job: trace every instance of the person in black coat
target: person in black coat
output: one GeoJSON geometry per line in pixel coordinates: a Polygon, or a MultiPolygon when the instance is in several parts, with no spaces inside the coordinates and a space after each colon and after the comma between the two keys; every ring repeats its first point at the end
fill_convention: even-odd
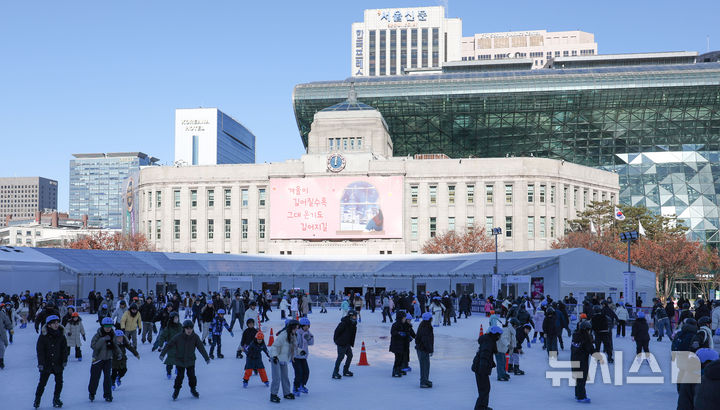
{"type": "Polygon", "coordinates": [[[558,335],[561,330],[557,326],[557,322],[555,316],[555,310],[551,307],[547,307],[546,311],[542,326],[542,330],[545,336],[545,345],[544,347],[547,351],[549,356],[551,351],[557,352],[557,343],[558,335]]]}
{"type": "Polygon", "coordinates": [[[649,331],[649,326],[646,320],[644,312],[640,311],[642,312],[638,312],[637,318],[632,325],[631,334],[632,339],[636,342],[636,354],[640,354],[642,350],[642,352],[649,353],[649,342],[650,338],[649,331]]]}
{"type": "Polygon", "coordinates": [[[571,361],[579,363],[579,367],[573,369],[573,376],[576,380],[575,393],[575,397],[578,402],[591,402],[587,396],[585,386],[588,375],[589,367],[589,357],[597,350],[593,344],[593,339],[591,334],[592,324],[585,319],[579,323],[578,328],[573,335],[571,347],[571,361]]]}
{"type": "Polygon", "coordinates": [[[471,369],[475,374],[478,396],[474,409],[477,410],[492,410],[488,405],[489,401],[490,385],[489,377],[495,365],[493,358],[497,350],[497,341],[500,337],[502,333],[502,329],[497,326],[491,326],[487,333],[478,338],[478,349],[474,358],[471,369]]]}
{"type": "Polygon", "coordinates": [[[410,359],[410,344],[413,339],[415,339],[416,335],[412,325],[413,316],[409,313],[406,313],[404,323],[404,327],[407,337],[404,342],[404,347],[402,365],[401,371],[402,375],[406,375],[411,369],[409,365],[410,359]]]}
{"type": "Polygon", "coordinates": [[[353,357],[352,348],[354,346],[357,329],[357,312],[351,309],[346,316],[342,318],[335,330],[333,340],[337,347],[337,356],[332,377],[334,379],[340,379],[339,367],[344,357],[347,357],[343,371],[343,376],[352,377],[353,373],[349,369],[353,357]]]}
{"type": "Polygon", "coordinates": [[[154,321],[157,314],[157,310],[153,302],[152,297],[147,297],[145,301],[140,308],[139,312],[141,316],[142,324],[142,336],[141,340],[144,344],[146,340],[152,344],[152,340],[154,321]]]}
{"type": "Polygon", "coordinates": [[[48,302],[40,313],[36,315],[34,323],[35,323],[35,327],[36,333],[39,333],[41,327],[45,326],[47,317],[54,315],[60,316],[59,312],[56,307],[52,302],[48,302]]]}
{"type": "Polygon", "coordinates": [[[392,372],[392,377],[401,377],[401,370],[403,366],[404,352],[405,343],[408,337],[405,325],[405,312],[400,311],[396,315],[396,320],[391,327],[390,334],[390,342],[389,351],[394,354],[394,362],[392,372]]]}
{"type": "Polygon", "coordinates": [[[420,367],[420,388],[431,388],[433,383],[429,380],[430,358],[434,351],[434,334],[432,324],[432,315],[429,311],[422,314],[422,320],[418,328],[415,341],[415,347],[420,367]]]}
{"type": "Polygon", "coordinates": [[[40,377],[35,394],[34,407],[38,408],[46,385],[51,374],[53,374],[55,379],[55,386],[53,398],[53,407],[61,407],[60,395],[63,387],[63,372],[67,363],[69,351],[63,328],[60,324],[60,319],[58,315],[50,315],[46,317],[46,323],[42,328],[41,334],[38,338],[36,346],[38,367],[40,373],[40,377]]]}
{"type": "Polygon", "coordinates": [[[715,360],[706,365],[702,371],[701,383],[695,387],[694,404],[694,410],[716,410],[720,401],[720,360],[715,360]]]}
{"type": "Polygon", "coordinates": [[[612,353],[613,347],[611,334],[607,317],[600,306],[595,306],[593,315],[591,319],[591,326],[595,336],[595,350],[600,351],[600,345],[602,344],[609,363],[613,363],[612,353]]]}

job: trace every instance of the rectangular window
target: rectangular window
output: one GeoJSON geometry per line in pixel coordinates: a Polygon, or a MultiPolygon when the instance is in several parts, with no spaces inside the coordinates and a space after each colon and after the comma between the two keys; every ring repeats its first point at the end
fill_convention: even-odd
{"type": "Polygon", "coordinates": [[[468,216],[466,220],[466,227],[468,230],[474,228],[474,216],[468,216]]]}
{"type": "Polygon", "coordinates": [[[455,217],[449,217],[448,220],[448,231],[454,231],[455,229],[455,217]]]}
{"type": "Polygon", "coordinates": [[[432,31],[432,67],[439,67],[439,52],[440,54],[439,45],[439,28],[433,28],[432,31]]]}
{"type": "Polygon", "coordinates": [[[231,189],[225,189],[224,192],[224,203],[225,207],[231,207],[231,199],[232,195],[231,193],[231,189]]]}
{"type": "Polygon", "coordinates": [[[550,220],[550,237],[554,238],[555,236],[555,229],[556,219],[555,217],[551,217],[550,220]]]}
{"type": "Polygon", "coordinates": [[[180,239],[180,220],[174,220],[174,239],[180,239]]]}
{"type": "Polygon", "coordinates": [[[512,237],[512,217],[508,216],[506,217],[505,218],[505,233],[506,237],[512,237]]]}
{"type": "Polygon", "coordinates": [[[147,236],[148,240],[151,240],[152,238],[152,222],[153,221],[149,220],[147,226],[147,236]]]}
{"type": "Polygon", "coordinates": [[[435,237],[436,235],[436,217],[430,217],[430,237],[435,237]]]}
{"type": "Polygon", "coordinates": [[[241,235],[242,239],[247,239],[248,237],[248,219],[242,219],[241,222],[241,235]]]}
{"type": "Polygon", "coordinates": [[[555,203],[556,187],[555,185],[552,185],[550,189],[550,203],[553,204],[555,203]]]}
{"type": "Polygon", "coordinates": [[[418,67],[417,60],[418,53],[417,48],[417,38],[418,30],[416,29],[411,29],[411,65],[409,65],[413,68],[417,68],[418,67]]]}
{"type": "Polygon", "coordinates": [[[534,216],[528,216],[528,220],[527,224],[528,230],[528,239],[533,239],[535,235],[535,220],[534,216]]]}
{"type": "Polygon", "coordinates": [[[492,235],[492,230],[494,227],[494,218],[491,216],[487,216],[485,219],[485,229],[486,233],[488,236],[492,235]]]}
{"type": "Polygon", "coordinates": [[[264,188],[260,188],[259,191],[259,205],[260,207],[264,207],[266,203],[266,189],[264,188]]]}
{"type": "Polygon", "coordinates": [[[583,200],[582,204],[583,208],[587,206],[588,202],[588,192],[587,190],[583,190],[583,200]]]}
{"type": "Polygon", "coordinates": [[[563,189],[563,205],[567,205],[568,189],[569,188],[565,187],[563,189]]]}
{"type": "Polygon", "coordinates": [[[213,239],[214,237],[214,220],[212,219],[208,219],[207,222],[207,234],[208,234],[207,238],[209,239],[213,239]]]}
{"type": "Polygon", "coordinates": [[[157,208],[160,208],[162,205],[162,193],[161,191],[157,191],[156,194],[156,204],[157,208]]]}
{"type": "Polygon", "coordinates": [[[539,202],[541,203],[545,203],[546,187],[546,185],[540,185],[539,190],[539,202]]]}
{"type": "Polygon", "coordinates": [[[540,236],[541,238],[545,238],[546,236],[546,217],[544,216],[540,216],[540,227],[539,225],[540,232],[540,236]]]}
{"type": "Polygon", "coordinates": [[[430,204],[432,205],[436,204],[437,200],[437,187],[436,185],[432,185],[429,187],[430,195],[430,204]]]}
{"type": "Polygon", "coordinates": [[[379,41],[379,75],[386,75],[386,42],[387,30],[380,30],[379,41]]]}
{"type": "Polygon", "coordinates": [[[210,208],[214,207],[214,190],[208,190],[207,193],[207,199],[208,201],[207,206],[210,208]]]}
{"type": "Polygon", "coordinates": [[[467,185],[467,203],[469,204],[473,204],[474,202],[474,185],[467,185]]]}
{"type": "Polygon", "coordinates": [[[390,42],[390,75],[396,75],[397,73],[397,30],[389,30],[390,42]]]}
{"type": "Polygon", "coordinates": [[[421,40],[422,53],[421,57],[422,67],[428,67],[428,28],[424,28],[420,30],[422,31],[421,40]]]}
{"type": "Polygon", "coordinates": [[[418,235],[418,218],[416,217],[412,217],[411,220],[411,238],[416,239],[418,235]]]}
{"type": "Polygon", "coordinates": [[[508,204],[512,204],[513,198],[513,186],[511,185],[505,185],[505,203],[508,204]]]}
{"type": "Polygon", "coordinates": [[[197,220],[195,219],[191,219],[190,223],[190,227],[191,239],[195,240],[196,238],[197,240],[197,220]]]}
{"type": "Polygon", "coordinates": [[[455,202],[455,185],[449,185],[448,188],[448,198],[449,204],[454,204],[455,202]]]}
{"type": "Polygon", "coordinates": [[[527,188],[528,198],[528,203],[533,203],[534,201],[534,192],[535,192],[534,188],[535,188],[534,184],[528,184],[527,188]]]}
{"type": "Polygon", "coordinates": [[[573,191],[573,206],[575,207],[577,206],[578,196],[578,190],[576,187],[573,191]]]}
{"type": "Polygon", "coordinates": [[[401,39],[400,50],[400,61],[401,69],[407,67],[407,30],[405,29],[401,29],[403,30],[400,30],[401,39]]]}
{"type": "Polygon", "coordinates": [[[248,207],[249,198],[248,189],[242,189],[241,192],[241,203],[242,207],[248,207]]]}
{"type": "Polygon", "coordinates": [[[161,239],[162,223],[162,221],[160,220],[156,220],[156,239],[159,240],[161,239]]]}
{"type": "Polygon", "coordinates": [[[181,201],[180,198],[180,190],[175,190],[173,191],[174,207],[179,209],[181,201]]]}
{"type": "Polygon", "coordinates": [[[196,208],[197,206],[197,190],[191,190],[191,206],[192,208],[196,208]]]}
{"type": "Polygon", "coordinates": [[[411,204],[413,205],[417,205],[418,201],[418,186],[411,186],[411,204]]]}
{"type": "Polygon", "coordinates": [[[199,136],[193,134],[192,139],[192,155],[191,162],[192,160],[192,165],[198,165],[199,159],[199,136]]]}
{"type": "Polygon", "coordinates": [[[494,199],[493,198],[493,185],[486,185],[486,204],[493,204],[494,199]]]}
{"type": "Polygon", "coordinates": [[[231,237],[231,219],[225,219],[224,229],[225,235],[225,239],[230,239],[231,237]]]}
{"type": "Polygon", "coordinates": [[[151,209],[152,207],[152,191],[148,191],[148,209],[151,209]]]}
{"type": "Polygon", "coordinates": [[[376,73],[376,30],[370,30],[369,33],[369,75],[373,77],[376,73]]]}
{"type": "Polygon", "coordinates": [[[259,233],[259,237],[260,239],[264,239],[265,237],[265,219],[260,217],[258,227],[259,227],[258,231],[259,233]]]}

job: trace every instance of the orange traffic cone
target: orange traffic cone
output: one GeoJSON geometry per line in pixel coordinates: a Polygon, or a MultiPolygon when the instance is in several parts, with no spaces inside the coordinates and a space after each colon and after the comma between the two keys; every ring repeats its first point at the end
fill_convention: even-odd
{"type": "Polygon", "coordinates": [[[361,353],[359,361],[357,365],[360,366],[369,366],[367,359],[366,351],[364,341],[362,343],[361,349],[361,353]]]}
{"type": "Polygon", "coordinates": [[[299,321],[299,314],[300,313],[296,312],[296,319],[295,320],[299,321]]]}
{"type": "Polygon", "coordinates": [[[479,336],[483,336],[484,332],[482,324],[480,326],[479,336]]]}
{"type": "Polygon", "coordinates": [[[507,352],[505,355],[505,372],[509,371],[508,370],[509,364],[509,355],[507,352]]]}
{"type": "Polygon", "coordinates": [[[274,342],[274,335],[272,327],[270,330],[270,334],[268,343],[268,347],[272,346],[274,342]]]}

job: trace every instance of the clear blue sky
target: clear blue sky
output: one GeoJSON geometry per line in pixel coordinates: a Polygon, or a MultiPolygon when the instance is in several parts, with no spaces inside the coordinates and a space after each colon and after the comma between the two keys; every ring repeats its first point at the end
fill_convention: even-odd
{"type": "MultiPolygon", "coordinates": [[[[299,157],[303,152],[292,109],[291,98],[294,85],[304,82],[347,78],[349,72],[350,24],[363,19],[363,9],[439,5],[439,1],[408,0],[347,2],[343,1],[75,1],[3,1],[0,5],[0,176],[43,176],[60,181],[59,209],[67,211],[69,166],[72,153],[142,151],[171,164],[173,157],[174,108],[186,107],[218,107],[247,126],[257,137],[257,160],[270,162],[299,157]]],[[[514,1],[450,0],[448,16],[462,18],[464,36],[480,32],[539,29],[556,30],[578,29],[594,33],[600,53],[689,50],[704,52],[709,34],[712,49],[720,49],[720,1],[514,1]]]]}

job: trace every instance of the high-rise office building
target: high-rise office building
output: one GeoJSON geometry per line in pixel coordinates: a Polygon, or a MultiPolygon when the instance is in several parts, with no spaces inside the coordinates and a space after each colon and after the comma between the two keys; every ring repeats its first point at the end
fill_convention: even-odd
{"type": "Polygon", "coordinates": [[[9,220],[32,220],[35,216],[36,211],[41,211],[47,209],[57,210],[57,189],[58,185],[57,181],[40,177],[0,177],[0,227],[5,226],[9,220]]]}
{"type": "Polygon", "coordinates": [[[119,153],[106,153],[72,154],[76,158],[70,161],[70,176],[69,209],[71,218],[79,218],[83,215],[88,215],[89,226],[117,229],[122,227],[122,201],[126,180],[134,173],[139,172],[141,166],[153,165],[158,159],[141,152],[121,152],[119,153]]]}
{"type": "Polygon", "coordinates": [[[255,163],[255,136],[244,126],[217,108],[195,108],[193,109],[176,109],[175,126],[175,162],[184,165],[205,165],[255,163]]]}

